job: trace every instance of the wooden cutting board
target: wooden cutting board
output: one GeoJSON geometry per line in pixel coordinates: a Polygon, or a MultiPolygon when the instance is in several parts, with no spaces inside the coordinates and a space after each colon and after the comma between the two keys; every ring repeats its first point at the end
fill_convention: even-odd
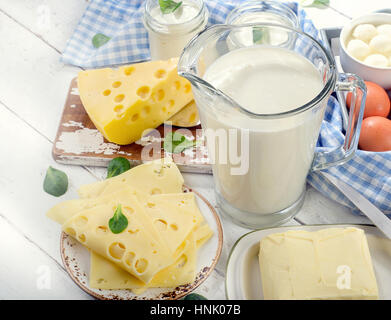
{"type": "Polygon", "coordinates": [[[131,163],[138,164],[142,163],[142,158],[147,161],[168,155],[172,157],[174,161],[182,172],[205,173],[211,173],[211,168],[209,161],[204,137],[200,125],[190,128],[170,127],[172,126],[162,125],[157,128],[159,134],[155,131],[136,142],[128,145],[123,146],[108,142],[96,128],[87,115],[80,99],[77,84],[77,78],[74,78],[71,82],[65,105],[54,143],[52,152],[54,160],[63,164],[68,164],[106,167],[111,159],[121,156],[127,158],[131,163]],[[197,139],[197,146],[184,150],[184,152],[176,154],[166,153],[162,147],[164,137],[171,130],[178,131],[190,139],[197,139]]]}

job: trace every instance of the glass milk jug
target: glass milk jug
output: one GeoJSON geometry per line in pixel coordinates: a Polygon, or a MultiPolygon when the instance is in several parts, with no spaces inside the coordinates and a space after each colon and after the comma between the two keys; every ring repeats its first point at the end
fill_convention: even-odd
{"type": "Polygon", "coordinates": [[[351,74],[337,74],[333,58],[316,40],[299,30],[274,24],[247,24],[243,25],[217,25],[205,30],[193,39],[184,50],[178,65],[178,73],[190,81],[198,109],[208,148],[209,157],[212,165],[217,204],[223,213],[242,226],[256,228],[281,224],[295,215],[303,204],[307,176],[310,170],[319,170],[346,162],[354,155],[358,142],[367,88],[360,78],[351,74]],[[345,144],[325,153],[315,153],[315,148],[328,99],[334,90],[353,92],[353,107],[358,93],[362,98],[361,105],[351,109],[345,144]],[[284,41],[274,42],[266,35],[285,32],[284,41]],[[292,104],[288,109],[284,108],[286,104],[292,104]]]}

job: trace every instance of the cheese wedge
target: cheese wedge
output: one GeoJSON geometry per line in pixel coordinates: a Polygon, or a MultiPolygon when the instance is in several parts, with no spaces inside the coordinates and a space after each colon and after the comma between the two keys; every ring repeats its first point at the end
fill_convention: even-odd
{"type": "MultiPolygon", "coordinates": [[[[91,287],[99,289],[134,289],[145,289],[153,287],[175,287],[193,282],[196,274],[196,261],[197,255],[196,242],[192,234],[186,242],[185,250],[175,263],[157,273],[153,279],[147,284],[145,284],[130,274],[103,257],[91,251],[89,282],[91,287]]],[[[138,294],[143,290],[137,290],[138,294]]]]}
{"type": "Polygon", "coordinates": [[[82,103],[92,122],[108,141],[123,145],[131,143],[141,138],[144,130],[157,127],[193,100],[190,82],[178,75],[177,70],[178,57],[165,61],[153,61],[123,66],[117,69],[107,68],[81,71],[78,76],[78,86],[82,103]]]}
{"type": "Polygon", "coordinates": [[[98,182],[82,186],[78,191],[80,198],[94,198],[103,194],[107,194],[115,192],[126,186],[137,190],[139,195],[145,194],[146,195],[168,193],[181,193],[184,181],[179,170],[171,158],[164,158],[162,159],[155,160],[135,167],[115,177],[98,182]]]}
{"type": "Polygon", "coordinates": [[[298,230],[269,235],[260,241],[259,260],[264,298],[273,300],[288,299],[378,299],[378,289],[365,234],[362,229],[348,227],[350,228],[330,228],[312,232],[298,230]]]}
{"type": "Polygon", "coordinates": [[[108,259],[146,284],[161,270],[172,264],[175,260],[173,258],[172,253],[154,227],[150,219],[143,208],[139,203],[135,196],[130,195],[120,201],[116,200],[112,200],[105,204],[94,207],[80,212],[74,215],[63,224],[63,230],[76,239],[88,248],[108,259]],[[128,225],[126,229],[118,234],[112,233],[108,226],[108,222],[112,217],[119,204],[121,204],[123,214],[128,218],[128,225]]]}
{"type": "Polygon", "coordinates": [[[192,127],[198,125],[200,120],[198,110],[194,100],[193,100],[182,109],[170,118],[168,119],[167,124],[170,124],[174,126],[187,127],[192,127]]]}

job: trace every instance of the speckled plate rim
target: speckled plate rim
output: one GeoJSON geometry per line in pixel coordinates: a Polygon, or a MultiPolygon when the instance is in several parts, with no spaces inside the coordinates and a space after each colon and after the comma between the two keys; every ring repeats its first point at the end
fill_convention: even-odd
{"type": "MultiPolygon", "coordinates": [[[[184,185],[184,189],[188,192],[192,192],[206,204],[212,214],[216,224],[217,230],[218,240],[216,254],[212,261],[210,266],[204,268],[196,275],[196,279],[192,284],[183,286],[186,289],[179,293],[175,293],[175,290],[180,289],[182,286],[175,288],[171,292],[168,290],[169,293],[173,293],[173,297],[167,294],[167,300],[176,300],[181,298],[195,290],[199,286],[207,279],[214,269],[221,255],[223,243],[223,230],[220,218],[217,212],[207,199],[198,192],[184,185]]],[[[71,278],[83,291],[96,298],[102,300],[113,300],[113,298],[106,297],[104,294],[100,294],[94,291],[87,285],[82,283],[76,275],[73,272],[66,258],[64,244],[66,239],[69,237],[66,233],[62,232],[60,239],[60,253],[63,265],[68,274],[71,278]]],[[[137,295],[136,297],[132,300],[137,300],[137,295]]],[[[146,300],[146,298],[142,298],[142,300],[146,300]]]]}
{"type": "Polygon", "coordinates": [[[228,291],[228,285],[230,278],[228,273],[228,269],[230,266],[232,256],[238,244],[245,238],[251,234],[261,231],[277,229],[281,229],[283,228],[287,230],[300,228],[311,227],[333,227],[337,226],[344,227],[369,227],[375,230],[379,231],[379,235],[382,235],[381,231],[377,227],[372,224],[357,224],[341,223],[339,224],[318,224],[302,225],[282,226],[268,227],[264,228],[256,229],[244,234],[237,239],[231,249],[228,256],[226,265],[225,274],[226,274],[225,281],[225,295],[227,300],[232,300],[228,291]]]}

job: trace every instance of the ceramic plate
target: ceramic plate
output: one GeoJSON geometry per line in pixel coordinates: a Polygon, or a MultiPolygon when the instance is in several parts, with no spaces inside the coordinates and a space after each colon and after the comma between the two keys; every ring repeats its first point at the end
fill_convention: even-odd
{"type": "Polygon", "coordinates": [[[196,279],[193,283],[173,288],[151,288],[146,290],[143,294],[137,295],[128,290],[103,290],[90,288],[88,284],[89,282],[88,278],[90,263],[90,255],[88,249],[71,237],[62,232],[60,243],[62,261],[69,275],[76,283],[79,287],[91,295],[99,299],[110,300],[136,300],[159,299],[179,299],[192,291],[200,285],[210,274],[214,268],[221,254],[223,238],[222,226],[218,215],[212,205],[203,197],[197,192],[186,187],[184,191],[191,191],[195,193],[197,203],[201,212],[215,234],[201,247],[198,253],[197,266],[197,274],[196,279]]]}
{"type": "Polygon", "coordinates": [[[379,289],[379,299],[391,299],[391,240],[385,238],[383,234],[376,227],[367,225],[307,225],[305,226],[296,226],[280,227],[253,231],[246,234],[237,240],[231,251],[227,264],[226,281],[226,293],[227,299],[234,300],[263,300],[261,278],[258,259],[259,241],[268,234],[283,232],[290,230],[299,230],[314,231],[330,227],[355,227],[363,229],[366,234],[379,289]]]}

